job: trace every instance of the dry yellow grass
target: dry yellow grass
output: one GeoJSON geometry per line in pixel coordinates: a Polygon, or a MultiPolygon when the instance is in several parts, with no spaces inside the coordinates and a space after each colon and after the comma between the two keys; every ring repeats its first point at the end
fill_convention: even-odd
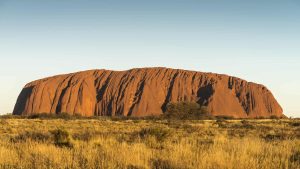
{"type": "Polygon", "coordinates": [[[0,119],[0,168],[51,168],[55,169],[64,168],[97,168],[101,169],[120,168],[136,169],[141,168],[160,168],[164,169],[175,168],[246,169],[276,169],[280,168],[295,169],[300,168],[300,121],[292,120],[268,120],[198,121],[166,121],[160,120],[154,121],[136,120],[116,121],[105,119],[62,120],[56,119],[51,120],[25,119],[0,119]],[[68,132],[71,146],[57,146],[52,132],[59,129],[68,132]]]}

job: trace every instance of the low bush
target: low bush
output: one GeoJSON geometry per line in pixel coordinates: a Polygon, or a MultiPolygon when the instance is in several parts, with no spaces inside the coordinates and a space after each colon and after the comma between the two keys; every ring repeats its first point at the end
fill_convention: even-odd
{"type": "Polygon", "coordinates": [[[270,133],[272,134],[267,134],[264,136],[262,137],[267,141],[280,141],[289,139],[292,138],[285,133],[270,133]]]}
{"type": "Polygon", "coordinates": [[[144,167],[132,165],[128,165],[127,167],[126,165],[126,169],[146,169],[144,167]]]}
{"type": "Polygon", "coordinates": [[[246,120],[243,120],[241,121],[242,125],[241,127],[247,129],[253,129],[256,127],[254,125],[250,124],[250,122],[246,120]]]}
{"type": "Polygon", "coordinates": [[[300,164],[300,150],[296,150],[291,156],[290,158],[290,162],[300,164]]]}
{"type": "Polygon", "coordinates": [[[72,135],[73,139],[78,140],[89,142],[93,137],[94,134],[87,130],[85,131],[80,133],[76,133],[72,135]]]}
{"type": "Polygon", "coordinates": [[[66,119],[64,120],[76,119],[85,118],[79,114],[74,114],[72,115],[68,113],[50,114],[52,113],[39,113],[37,114],[33,114],[26,117],[29,119],[66,119]]]}
{"type": "Polygon", "coordinates": [[[54,138],[54,144],[59,147],[63,147],[72,148],[73,146],[72,142],[71,141],[69,132],[65,130],[59,129],[55,130],[51,132],[53,134],[54,138]]]}
{"type": "Polygon", "coordinates": [[[226,128],[229,127],[227,120],[223,119],[220,119],[216,120],[216,125],[217,123],[218,127],[222,128],[226,128]]]}
{"type": "Polygon", "coordinates": [[[289,124],[294,127],[299,127],[300,126],[300,122],[293,122],[289,124]]]}
{"type": "Polygon", "coordinates": [[[184,124],[179,127],[181,128],[185,131],[190,134],[190,133],[194,133],[198,131],[199,129],[198,128],[193,126],[189,124],[184,124]]]}
{"type": "Polygon", "coordinates": [[[216,116],[214,117],[218,120],[229,120],[236,119],[232,116],[218,115],[220,116],[216,116]]]}
{"type": "Polygon", "coordinates": [[[29,131],[22,133],[12,138],[11,139],[12,142],[23,142],[29,140],[35,141],[38,142],[47,142],[51,140],[51,135],[47,132],[48,133],[34,132],[27,132],[29,131]]]}
{"type": "Polygon", "coordinates": [[[197,145],[204,146],[212,146],[214,144],[214,140],[210,138],[206,138],[204,139],[198,139],[197,141],[197,145]]]}
{"type": "Polygon", "coordinates": [[[269,117],[271,118],[269,119],[280,119],[280,117],[273,115],[269,117]]]}
{"type": "Polygon", "coordinates": [[[113,117],[108,117],[113,121],[121,121],[130,120],[131,118],[127,116],[111,116],[113,117]]]}
{"type": "Polygon", "coordinates": [[[145,128],[141,129],[138,133],[138,136],[142,139],[144,139],[149,136],[153,136],[157,139],[156,140],[161,142],[165,140],[171,135],[171,131],[169,129],[157,127],[158,128],[145,128]]]}
{"type": "Polygon", "coordinates": [[[23,116],[15,115],[14,115],[10,113],[6,113],[8,114],[0,115],[0,119],[19,119],[23,118],[23,116]]]}
{"type": "Polygon", "coordinates": [[[258,116],[258,117],[253,118],[256,119],[260,119],[258,120],[267,119],[267,118],[262,116],[258,116]]]}
{"type": "Polygon", "coordinates": [[[170,161],[161,159],[152,159],[150,160],[151,166],[151,168],[154,169],[178,169],[181,168],[177,166],[170,161]]]}

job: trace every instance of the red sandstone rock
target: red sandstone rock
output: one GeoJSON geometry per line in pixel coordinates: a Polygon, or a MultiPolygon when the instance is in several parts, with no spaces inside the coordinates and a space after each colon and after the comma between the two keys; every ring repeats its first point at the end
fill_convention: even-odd
{"type": "Polygon", "coordinates": [[[221,115],[248,118],[278,116],[283,116],[282,109],[270,91],[262,85],[253,83],[234,77],[218,74],[162,68],[145,68],[141,69],[134,69],[126,71],[93,70],[51,77],[35,81],[27,84],[20,94],[14,109],[13,115],[27,115],[41,113],[47,113],[58,114],[64,112],[71,114],[80,114],[84,116],[100,116],[105,115],[114,116],[118,115],[131,116],[138,116],[159,115],[163,113],[168,103],[185,101],[190,102],[196,102],[201,104],[207,106],[212,115],[221,115]]]}

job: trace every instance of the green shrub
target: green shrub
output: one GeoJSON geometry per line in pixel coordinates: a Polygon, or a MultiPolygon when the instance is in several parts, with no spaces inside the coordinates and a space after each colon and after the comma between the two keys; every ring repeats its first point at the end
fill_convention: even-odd
{"type": "Polygon", "coordinates": [[[53,134],[54,138],[54,144],[59,147],[65,147],[72,148],[73,146],[72,142],[71,141],[70,136],[68,132],[68,131],[60,129],[58,129],[51,132],[53,134]]]}
{"type": "Polygon", "coordinates": [[[163,116],[168,119],[191,119],[189,120],[198,119],[202,119],[206,118],[210,116],[206,107],[204,106],[199,105],[198,103],[188,102],[180,102],[176,103],[168,103],[166,111],[163,116]]]}

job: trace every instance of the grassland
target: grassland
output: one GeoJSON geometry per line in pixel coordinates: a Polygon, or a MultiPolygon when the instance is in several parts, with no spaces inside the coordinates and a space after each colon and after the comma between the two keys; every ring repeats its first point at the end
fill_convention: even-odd
{"type": "Polygon", "coordinates": [[[51,168],[55,169],[64,168],[95,168],[104,169],[117,168],[140,169],[144,168],[165,169],[194,168],[227,169],[269,169],[288,168],[293,169],[300,168],[300,120],[294,120],[199,120],[195,121],[189,120],[185,121],[171,120],[116,120],[107,118],[66,120],[62,119],[11,119],[1,118],[0,123],[0,168],[51,168]]]}

